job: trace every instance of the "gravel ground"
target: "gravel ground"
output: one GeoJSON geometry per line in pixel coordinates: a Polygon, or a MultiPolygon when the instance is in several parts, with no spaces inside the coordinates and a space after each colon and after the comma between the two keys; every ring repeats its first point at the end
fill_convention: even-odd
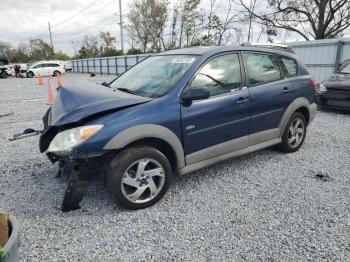
{"type": "MultiPolygon", "coordinates": [[[[48,107],[46,103],[47,87],[38,87],[35,79],[10,79],[0,79],[0,115],[14,113],[0,118],[0,209],[10,211],[20,220],[22,245],[20,255],[22,261],[169,261],[173,260],[190,261],[267,261],[350,261],[350,119],[350,115],[334,112],[319,112],[309,128],[305,144],[297,153],[285,154],[268,149],[230,160],[176,179],[169,192],[161,202],[150,208],[138,211],[127,211],[117,207],[100,184],[92,185],[79,210],[63,214],[59,209],[66,184],[63,180],[54,178],[56,169],[38,149],[38,136],[12,142],[6,140],[16,133],[30,127],[41,129],[41,118],[48,107]],[[324,175],[326,179],[316,179],[317,174],[324,175]]],[[[101,81],[101,77],[91,78],[85,75],[65,75],[62,82],[83,78],[96,82],[101,81]]]]}

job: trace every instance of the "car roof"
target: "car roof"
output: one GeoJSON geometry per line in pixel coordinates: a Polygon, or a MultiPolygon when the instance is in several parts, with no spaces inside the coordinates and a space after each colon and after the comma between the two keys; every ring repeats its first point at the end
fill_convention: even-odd
{"type": "Polygon", "coordinates": [[[250,46],[252,47],[240,46],[227,46],[229,47],[223,46],[198,46],[200,47],[196,47],[177,49],[171,50],[160,53],[156,55],[192,55],[209,56],[224,52],[235,51],[248,51],[265,52],[277,54],[285,56],[292,57],[296,59],[295,55],[293,53],[285,51],[278,49],[266,47],[258,47],[250,46]]]}
{"type": "Polygon", "coordinates": [[[32,65],[43,64],[52,64],[52,63],[61,65],[59,62],[55,61],[37,61],[32,64],[32,65]]]}

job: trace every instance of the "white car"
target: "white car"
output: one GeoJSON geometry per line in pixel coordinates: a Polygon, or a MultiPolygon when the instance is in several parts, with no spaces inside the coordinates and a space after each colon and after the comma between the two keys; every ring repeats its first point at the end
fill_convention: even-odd
{"type": "Polygon", "coordinates": [[[6,72],[8,76],[14,76],[15,75],[14,66],[15,65],[11,64],[6,66],[7,67],[6,72]]]}
{"type": "Polygon", "coordinates": [[[49,61],[45,61],[43,62],[37,62],[31,65],[31,67],[27,70],[26,75],[29,78],[31,78],[40,74],[41,76],[56,75],[54,76],[60,75],[65,73],[65,69],[64,68],[60,63],[56,62],[49,61]]]}

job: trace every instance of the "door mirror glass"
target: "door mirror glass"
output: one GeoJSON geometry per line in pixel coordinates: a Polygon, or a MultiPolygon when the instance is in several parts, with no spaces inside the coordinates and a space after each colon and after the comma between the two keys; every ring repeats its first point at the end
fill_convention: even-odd
{"type": "Polygon", "coordinates": [[[208,87],[204,86],[202,87],[190,87],[182,96],[182,100],[185,102],[191,102],[195,100],[197,100],[208,99],[210,96],[210,91],[208,87]]]}

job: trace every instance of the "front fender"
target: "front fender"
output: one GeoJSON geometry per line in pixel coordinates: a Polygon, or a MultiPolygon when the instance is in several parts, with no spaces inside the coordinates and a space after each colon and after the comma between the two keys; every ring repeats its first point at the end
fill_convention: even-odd
{"type": "Polygon", "coordinates": [[[152,124],[140,124],[142,125],[137,125],[126,129],[116,135],[104,146],[103,150],[119,149],[123,148],[129,144],[138,140],[146,138],[157,138],[163,140],[169,144],[173,149],[176,155],[178,168],[183,168],[185,165],[184,154],[184,150],[180,141],[176,135],[172,131],[165,127],[160,125],[152,124]]]}

